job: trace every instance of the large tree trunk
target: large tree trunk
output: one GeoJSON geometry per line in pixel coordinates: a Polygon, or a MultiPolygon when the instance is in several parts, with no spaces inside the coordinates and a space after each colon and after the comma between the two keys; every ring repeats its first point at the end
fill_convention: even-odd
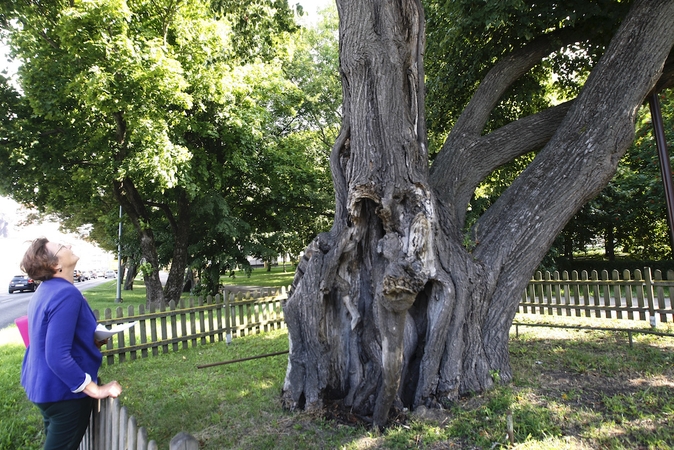
{"type": "Polygon", "coordinates": [[[185,279],[185,271],[187,267],[189,237],[190,231],[190,203],[185,192],[182,191],[177,194],[177,213],[176,217],[166,205],[161,206],[171,226],[173,237],[173,252],[168,276],[164,290],[165,302],[173,301],[178,302],[183,291],[185,279]]]}
{"type": "Polygon", "coordinates": [[[150,274],[144,277],[144,281],[146,286],[146,302],[148,307],[152,304],[158,306],[164,304],[164,295],[161,282],[159,275],[159,262],[154,235],[151,229],[143,224],[149,223],[149,217],[145,205],[132,180],[126,178],[119,182],[115,182],[113,185],[116,198],[120,203],[124,212],[126,213],[132,222],[139,236],[140,242],[141,257],[146,262],[150,264],[153,269],[150,274]]]}
{"type": "Polygon", "coordinates": [[[424,22],[420,1],[338,0],[344,120],[330,160],[337,200],[335,222],[330,232],[318,236],[309,246],[297,270],[292,292],[284,307],[289,334],[290,352],[283,392],[284,403],[291,408],[321,409],[324,400],[338,400],[357,414],[371,416],[374,426],[385,426],[392,407],[439,406],[465,393],[484,391],[497,379],[506,382],[512,378],[508,350],[509,331],[521,294],[532,273],[561,229],[577,210],[609,181],[622,155],[632,140],[636,110],[657,80],[673,42],[674,1],[637,1],[577,100],[511,124],[486,136],[480,135],[491,110],[507,87],[552,49],[516,52],[506,63],[496,65],[463,113],[429,173],[425,134],[423,70],[424,22]],[[544,146],[532,164],[479,221],[467,237],[462,231],[465,212],[472,193],[483,177],[508,160],[544,146]],[[515,70],[504,70],[504,64],[516,65],[515,70]]]}
{"type": "Polygon", "coordinates": [[[133,290],[133,286],[135,278],[138,272],[138,263],[129,259],[127,265],[126,276],[123,289],[126,290],[133,290]]]}
{"type": "MultiPolygon", "coordinates": [[[[132,222],[138,234],[140,241],[141,257],[155,269],[149,276],[145,277],[146,291],[146,301],[149,308],[150,304],[160,305],[164,304],[164,296],[158,270],[158,256],[153,232],[147,225],[149,221],[149,216],[144,201],[132,180],[126,177],[120,180],[113,180],[113,192],[117,200],[132,222]]],[[[123,161],[128,152],[128,143],[126,138],[127,124],[123,112],[117,112],[112,114],[116,124],[116,142],[118,149],[116,156],[117,161],[123,161]]]]}

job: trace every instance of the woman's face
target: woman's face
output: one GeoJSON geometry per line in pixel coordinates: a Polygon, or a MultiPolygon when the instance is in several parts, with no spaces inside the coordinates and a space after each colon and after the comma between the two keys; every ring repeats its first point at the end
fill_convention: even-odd
{"type": "Polygon", "coordinates": [[[62,267],[74,267],[79,259],[79,257],[73,253],[71,249],[71,245],[67,244],[62,244],[50,241],[46,245],[47,249],[57,257],[59,261],[59,265],[62,267]]]}

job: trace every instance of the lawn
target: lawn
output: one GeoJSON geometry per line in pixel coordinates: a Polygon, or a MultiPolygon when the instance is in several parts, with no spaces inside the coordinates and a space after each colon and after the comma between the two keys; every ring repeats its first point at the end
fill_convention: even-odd
{"type": "MultiPolygon", "coordinates": [[[[287,359],[282,355],[201,369],[196,366],[287,350],[287,336],[284,330],[236,339],[229,345],[223,342],[102,368],[101,377],[105,380],[118,379],[124,389],[121,400],[162,449],[167,449],[170,438],[182,429],[199,439],[201,449],[409,449],[482,449],[507,448],[506,418],[510,410],[513,419],[515,443],[519,449],[669,449],[674,447],[674,338],[635,334],[633,348],[624,333],[536,328],[520,328],[519,337],[511,336],[510,350],[515,377],[513,382],[486,393],[463,398],[449,409],[441,411],[420,411],[397,418],[389,429],[376,434],[362,424],[348,421],[342,415],[288,412],[282,408],[279,400],[287,359]]],[[[41,423],[37,410],[26,401],[17,381],[23,348],[1,336],[9,332],[19,333],[11,327],[0,332],[0,399],[0,449],[39,449],[41,423]]]]}
{"type": "Polygon", "coordinates": [[[294,265],[286,264],[285,268],[282,266],[273,266],[269,271],[263,267],[256,267],[249,273],[242,269],[234,271],[234,276],[225,276],[221,277],[221,284],[225,285],[242,286],[277,287],[283,286],[287,287],[291,285],[294,275],[294,265]]]}
{"type": "MultiPolygon", "coordinates": [[[[145,304],[146,293],[144,284],[142,280],[136,279],[134,283],[134,289],[129,291],[121,291],[123,303],[116,303],[116,279],[101,284],[84,292],[86,298],[93,310],[99,310],[102,314],[107,307],[114,311],[118,307],[126,308],[132,304],[136,310],[138,305],[145,304]]],[[[281,266],[274,266],[270,272],[263,268],[254,268],[249,277],[243,269],[235,271],[236,277],[222,276],[221,283],[225,288],[237,286],[274,287],[288,287],[292,282],[295,273],[289,264],[285,269],[281,266]]],[[[189,297],[189,293],[184,293],[183,297],[189,297]]]]}

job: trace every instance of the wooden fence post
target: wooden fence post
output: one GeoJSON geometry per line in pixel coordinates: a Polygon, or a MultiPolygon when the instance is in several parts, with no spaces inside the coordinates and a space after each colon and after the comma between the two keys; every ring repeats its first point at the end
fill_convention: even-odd
{"type": "Polygon", "coordinates": [[[125,445],[127,442],[128,425],[129,419],[129,415],[128,410],[126,406],[122,406],[120,410],[119,417],[120,431],[118,440],[120,448],[125,449],[129,449],[125,445]]]}
{"type": "MultiPolygon", "coordinates": [[[[171,311],[170,322],[171,333],[171,337],[174,338],[178,336],[177,317],[175,312],[176,308],[176,303],[173,299],[169,303],[169,310],[171,311]]],[[[179,350],[179,344],[177,340],[172,341],[172,349],[174,352],[179,350]]]]}
{"type": "MultiPolygon", "coordinates": [[[[150,320],[150,325],[151,337],[152,343],[158,343],[157,328],[157,321],[155,316],[152,316],[150,320]]],[[[154,314],[156,311],[156,305],[154,302],[150,304],[150,314],[154,314]]],[[[158,348],[155,344],[152,348],[152,356],[158,356],[158,348]]]]}
{"type": "MultiPolygon", "coordinates": [[[[654,275],[655,283],[657,286],[657,305],[659,310],[664,311],[666,308],[664,287],[663,286],[663,279],[661,270],[656,270],[654,275]]],[[[666,313],[662,312],[660,314],[660,322],[667,322],[666,313]]]]}
{"type": "Polygon", "coordinates": [[[119,445],[120,431],[120,409],[119,400],[116,398],[111,398],[110,401],[112,417],[111,432],[110,441],[111,449],[118,449],[119,445]]]}
{"type": "MultiPolygon", "coordinates": [[[[581,298],[581,302],[585,307],[583,309],[584,313],[584,317],[590,317],[590,310],[589,308],[591,296],[590,295],[590,291],[588,283],[589,279],[587,271],[583,270],[581,273],[581,281],[586,282],[582,284],[582,288],[580,289],[581,293],[580,298],[581,298]]],[[[582,313],[577,314],[581,315],[582,313]]]]}
{"type": "MultiPolygon", "coordinates": [[[[165,354],[169,352],[169,347],[168,343],[166,343],[168,335],[167,328],[167,318],[165,314],[162,314],[160,319],[161,335],[161,339],[164,343],[162,346],[162,353],[165,354]]],[[[166,304],[161,302],[160,307],[160,313],[166,313],[166,304]]]]}
{"type": "MultiPolygon", "coordinates": [[[[561,283],[555,283],[554,286],[555,296],[555,300],[557,307],[556,312],[557,310],[557,315],[562,316],[562,310],[561,306],[562,304],[562,287],[561,283]]],[[[554,271],[553,275],[553,279],[557,282],[561,280],[560,275],[558,271],[554,271]]]]}
{"type": "Polygon", "coordinates": [[[223,304],[222,299],[220,293],[215,295],[215,315],[216,329],[221,330],[217,335],[217,341],[222,342],[224,337],[222,332],[223,324],[223,319],[222,315],[224,302],[223,304]]]}
{"type": "Polygon", "coordinates": [[[646,292],[648,304],[649,318],[650,326],[655,329],[656,326],[656,320],[654,306],[654,297],[653,280],[651,270],[649,266],[644,269],[645,273],[646,292]]]}
{"type": "Polygon", "coordinates": [[[127,448],[130,450],[137,450],[137,438],[138,434],[136,417],[130,416],[128,420],[127,431],[127,448]]]}
{"type": "Polygon", "coordinates": [[[226,339],[226,343],[229,345],[232,341],[232,333],[231,329],[232,325],[232,313],[230,304],[231,296],[232,295],[228,290],[223,291],[224,303],[225,317],[226,339]]]}
{"type": "Polygon", "coordinates": [[[137,450],[147,450],[148,448],[148,436],[147,431],[145,427],[139,427],[137,433],[137,450]]]}
{"type": "MultiPolygon", "coordinates": [[[[564,295],[564,305],[566,305],[567,306],[566,311],[566,316],[571,316],[571,308],[569,307],[571,300],[570,286],[569,284],[565,284],[563,285],[564,295]]],[[[562,274],[562,280],[567,281],[569,280],[569,275],[567,271],[563,271],[562,274]]]]}
{"type": "Polygon", "coordinates": [[[199,450],[199,444],[197,440],[192,436],[184,432],[180,432],[170,441],[169,448],[171,450],[199,450]]]}

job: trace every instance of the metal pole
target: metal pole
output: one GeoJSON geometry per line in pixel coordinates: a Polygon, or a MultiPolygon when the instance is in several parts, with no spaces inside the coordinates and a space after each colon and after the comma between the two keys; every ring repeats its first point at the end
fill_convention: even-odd
{"type": "Polygon", "coordinates": [[[121,246],[122,232],[122,207],[120,204],[119,213],[119,217],[118,240],[118,266],[117,283],[117,287],[115,303],[122,303],[123,301],[121,294],[122,262],[121,246]]]}
{"type": "Polygon", "coordinates": [[[670,243],[673,254],[674,252],[674,184],[672,180],[672,173],[664,131],[664,127],[661,113],[661,109],[657,92],[653,93],[649,98],[649,103],[652,120],[660,164],[661,174],[664,187],[665,197],[667,209],[667,216],[670,234],[670,243]]]}
{"type": "Polygon", "coordinates": [[[216,366],[229,364],[263,358],[280,355],[287,354],[289,353],[289,349],[284,351],[276,352],[272,353],[249,357],[219,362],[201,365],[197,366],[198,369],[207,368],[216,366]]]}

